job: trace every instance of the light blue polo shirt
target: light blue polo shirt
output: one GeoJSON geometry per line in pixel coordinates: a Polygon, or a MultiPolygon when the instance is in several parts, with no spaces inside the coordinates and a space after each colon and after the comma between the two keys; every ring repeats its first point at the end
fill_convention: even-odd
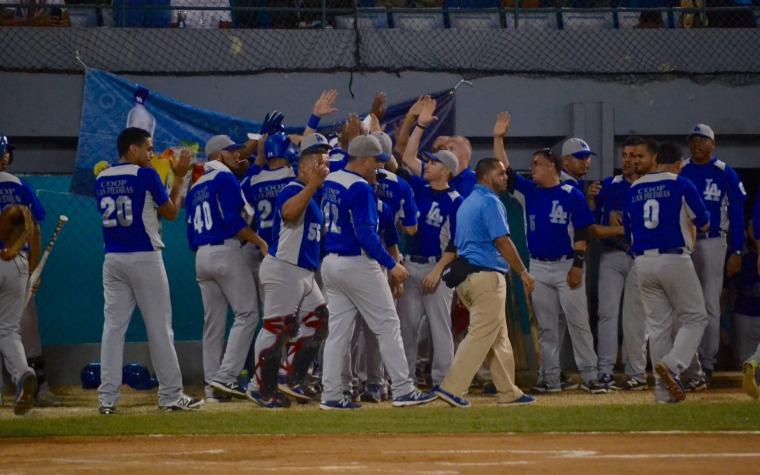
{"type": "Polygon", "coordinates": [[[507,218],[506,208],[497,195],[488,188],[480,184],[476,184],[471,194],[464,200],[456,215],[457,229],[455,240],[458,254],[468,260],[470,264],[491,269],[504,273],[508,272],[509,266],[499,253],[494,243],[495,239],[510,234],[507,218]]]}

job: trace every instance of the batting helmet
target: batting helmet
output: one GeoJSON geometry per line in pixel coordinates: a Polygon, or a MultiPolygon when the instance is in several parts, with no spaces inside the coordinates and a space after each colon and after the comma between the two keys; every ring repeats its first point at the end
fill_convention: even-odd
{"type": "Polygon", "coordinates": [[[101,367],[100,363],[90,363],[85,366],[80,373],[80,377],[83,389],[94,389],[98,388],[101,382],[101,367]]]}
{"type": "Polygon", "coordinates": [[[278,133],[268,137],[265,143],[265,157],[267,160],[277,158],[285,158],[287,153],[288,148],[292,143],[288,136],[284,133],[278,133]]]}
{"type": "Polygon", "coordinates": [[[138,390],[148,390],[154,388],[157,384],[156,378],[151,377],[150,373],[144,365],[139,363],[131,363],[123,366],[122,379],[123,383],[127,384],[132,388],[138,390]]]}
{"type": "Polygon", "coordinates": [[[7,151],[9,154],[9,163],[12,163],[13,159],[13,151],[16,147],[11,144],[8,139],[4,134],[0,134],[0,159],[7,151]]]}

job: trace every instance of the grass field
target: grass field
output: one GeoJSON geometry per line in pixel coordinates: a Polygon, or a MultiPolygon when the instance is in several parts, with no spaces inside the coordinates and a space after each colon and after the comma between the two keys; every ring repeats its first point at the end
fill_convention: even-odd
{"type": "MultiPolygon", "coordinates": [[[[655,404],[652,392],[618,393],[591,395],[576,390],[542,397],[533,406],[508,408],[498,407],[494,400],[475,393],[469,397],[474,406],[468,409],[453,409],[440,400],[418,408],[392,408],[390,403],[366,404],[358,411],[320,411],[315,404],[295,405],[289,409],[266,410],[246,401],[206,405],[199,410],[188,413],[162,413],[157,408],[155,391],[140,392],[123,386],[117,416],[102,416],[97,413],[97,392],[76,387],[55,388],[67,403],[62,408],[36,408],[24,417],[14,416],[7,399],[0,413],[0,438],[69,436],[221,434],[411,434],[589,432],[670,431],[760,431],[760,402],[751,399],[741,392],[738,373],[723,379],[718,388],[689,395],[684,403],[673,405],[655,404]]],[[[202,395],[202,387],[187,387],[189,394],[202,395]]]]}

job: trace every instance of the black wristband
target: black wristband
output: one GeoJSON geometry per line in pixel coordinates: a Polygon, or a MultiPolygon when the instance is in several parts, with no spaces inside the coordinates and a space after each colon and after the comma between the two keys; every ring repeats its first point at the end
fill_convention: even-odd
{"type": "Polygon", "coordinates": [[[421,129],[424,130],[425,130],[426,126],[423,126],[418,123],[416,126],[416,127],[421,129]]]}
{"type": "Polygon", "coordinates": [[[573,262],[572,266],[574,267],[581,268],[583,267],[585,258],[585,251],[577,250],[575,250],[573,256],[573,262]]]}

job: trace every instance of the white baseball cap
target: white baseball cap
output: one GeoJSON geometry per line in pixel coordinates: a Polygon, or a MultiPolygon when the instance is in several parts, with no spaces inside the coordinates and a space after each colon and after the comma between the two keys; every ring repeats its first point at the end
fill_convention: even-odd
{"type": "Polygon", "coordinates": [[[433,154],[429,152],[423,152],[423,155],[430,160],[432,160],[443,164],[446,168],[450,170],[453,177],[457,174],[459,166],[457,158],[452,152],[445,150],[441,150],[433,154]]]}
{"type": "Polygon", "coordinates": [[[579,138],[570,138],[563,143],[562,148],[562,158],[570,155],[576,158],[585,158],[591,155],[598,155],[593,152],[585,141],[579,138]]]}
{"type": "Polygon", "coordinates": [[[308,151],[314,150],[320,148],[324,148],[327,152],[332,148],[326,137],[319,133],[316,133],[305,136],[301,141],[300,146],[302,153],[308,151]]]}
{"type": "Polygon", "coordinates": [[[715,140],[715,136],[713,130],[708,125],[702,124],[698,124],[693,127],[691,133],[687,136],[687,140],[689,140],[696,135],[712,139],[710,140],[715,140]]]}
{"type": "Polygon", "coordinates": [[[390,160],[390,156],[384,152],[380,141],[375,137],[371,135],[363,135],[357,137],[349,143],[348,154],[354,157],[375,157],[382,162],[387,162],[390,160]]]}

